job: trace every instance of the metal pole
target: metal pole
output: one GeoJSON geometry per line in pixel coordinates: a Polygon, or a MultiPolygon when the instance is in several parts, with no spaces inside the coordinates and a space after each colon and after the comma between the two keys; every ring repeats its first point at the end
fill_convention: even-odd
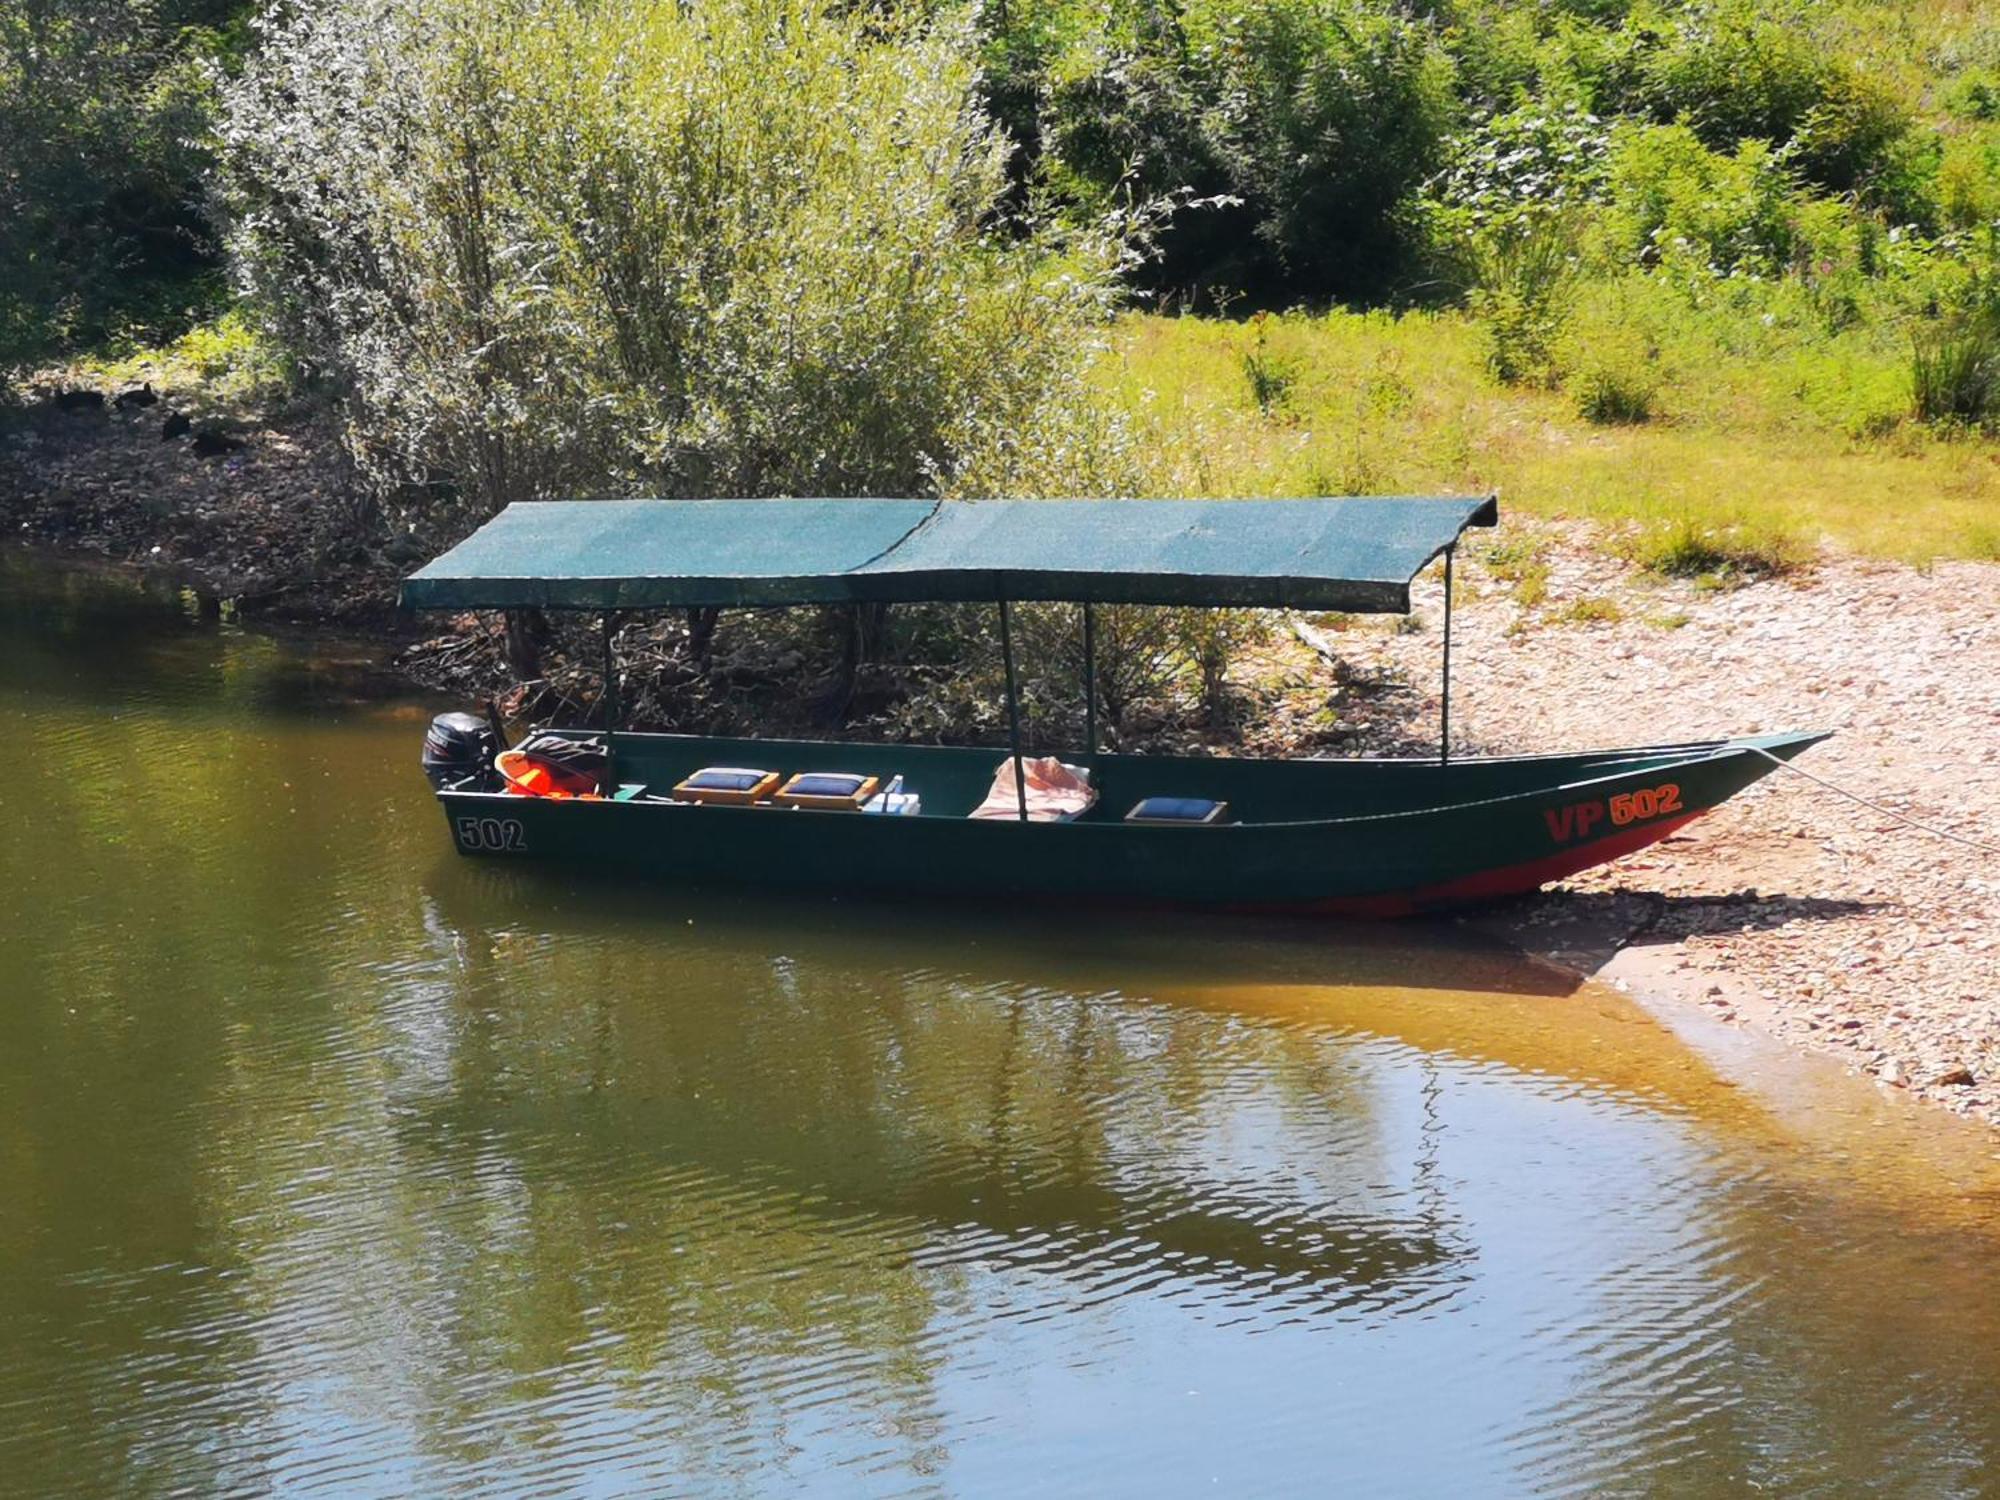
{"type": "Polygon", "coordinates": [[[1084,680],[1086,699],[1086,738],[1088,755],[1094,761],[1097,751],[1096,692],[1094,612],[1091,604],[1086,602],[1082,607],[1083,613],[1084,680]]]}
{"type": "Polygon", "coordinates": [[[1453,564],[1455,549],[1455,543],[1445,549],[1444,587],[1445,591],[1441,709],[1440,764],[1448,764],[1450,747],[1450,683],[1452,624],[1453,564]]]}
{"type": "Polygon", "coordinates": [[[615,628],[615,612],[608,610],[602,614],[602,674],[605,717],[605,740],[607,763],[607,777],[616,791],[615,729],[619,717],[617,683],[613,647],[613,636],[615,628]]]}
{"type": "Polygon", "coordinates": [[[1003,599],[999,602],[1002,653],[1006,680],[1010,741],[1016,784],[1019,821],[1028,822],[1028,814],[1025,787],[1025,772],[1022,760],[1018,690],[1011,641],[1009,603],[1003,599]]]}

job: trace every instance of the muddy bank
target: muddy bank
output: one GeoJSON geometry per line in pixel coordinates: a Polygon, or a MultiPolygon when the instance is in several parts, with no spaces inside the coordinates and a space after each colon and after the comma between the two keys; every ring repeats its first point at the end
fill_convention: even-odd
{"type": "Polygon", "coordinates": [[[196,590],[212,603],[242,617],[394,628],[396,581],[421,558],[422,548],[388,534],[373,503],[358,488],[340,450],[332,413],[306,403],[267,411],[217,406],[201,393],[145,384],[118,390],[58,387],[0,410],[0,522],[12,538],[78,556],[128,563],[196,590]]]}
{"type": "MultiPolygon", "coordinates": [[[[1992,856],[1910,829],[1897,814],[1993,844],[2000,835],[2000,565],[1944,563],[1928,571],[1830,556],[1805,576],[1722,589],[1656,581],[1594,549],[1547,535],[1547,579],[1486,565],[1483,539],[1468,544],[1457,611],[1454,740],[1461,753],[1553,750],[1797,727],[1837,731],[1800,764],[1888,808],[1866,809],[1782,772],[1661,845],[1527,901],[1477,915],[1534,952],[1815,1049],[1953,1110],[2000,1123],[2000,870],[1992,856]]],[[[160,403],[40,408],[11,420],[0,444],[0,515],[16,537],[165,572],[249,618],[358,624],[389,640],[405,677],[467,693],[497,692],[520,713],[585,717],[596,707],[596,642],[574,625],[554,628],[537,679],[521,683],[496,620],[468,614],[441,626],[396,615],[395,585],[428,549],[387,534],[355,494],[326,418],[306,410],[233,422],[234,446],[197,452],[191,433],[163,436],[172,395],[160,403]]],[[[1237,666],[1227,721],[1158,714],[1131,727],[1128,748],[1275,754],[1409,752],[1434,745],[1441,593],[1434,577],[1419,583],[1416,629],[1334,619],[1295,621],[1237,666]]],[[[864,670],[847,682],[827,681],[810,635],[760,637],[741,653],[693,652],[682,624],[632,626],[619,645],[646,718],[692,729],[756,720],[889,737],[981,739],[999,732],[998,701],[972,666],[935,680],[918,671],[864,670]]]]}

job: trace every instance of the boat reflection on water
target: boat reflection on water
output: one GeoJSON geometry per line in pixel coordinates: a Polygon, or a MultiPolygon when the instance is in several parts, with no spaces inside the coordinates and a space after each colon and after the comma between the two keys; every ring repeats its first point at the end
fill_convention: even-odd
{"type": "MultiPolygon", "coordinates": [[[[1849,1385],[1800,1386],[1783,1363],[1888,1373],[1902,1362],[1875,1345],[1889,1317],[1914,1337],[1936,1310],[1882,1296],[1828,1305],[1819,1278],[1899,1247],[1977,1285],[1990,1280],[1958,1241],[1906,1218],[1852,1142],[1826,1143],[1848,1192],[1761,1101],[1629,1000],[1456,930],[1012,916],[918,907],[892,941],[869,907],[714,900],[451,862],[428,881],[434,941],[458,1011],[483,1011],[486,1040],[405,1128],[405,1149],[428,1156],[472,1126],[455,1113],[479,1100],[487,1138],[561,1144],[565,1160],[622,1164],[606,1181],[672,1182],[677,1207],[653,1223],[659,1320],[710,1328],[700,1348],[655,1346],[652,1421],[683,1408],[682,1382],[722,1381],[743,1404],[744,1462],[768,1464],[782,1430],[817,1453],[876,1402],[894,1407],[899,1437],[853,1461],[913,1473],[934,1462],[1000,1483],[1005,1452],[977,1434],[1016,1398],[967,1394],[966,1380],[1083,1382],[1085,1405],[1168,1416],[1172,1398],[1131,1364],[1163,1359],[1176,1378],[1241,1384],[1231,1421],[1273,1368],[1300,1382],[1258,1400],[1293,1455],[1234,1465],[1224,1431],[1196,1420],[1187,1441],[1222,1473],[1296,1484],[1299,1454],[1339,1458],[1369,1486],[1389,1486],[1402,1465],[1465,1482],[1592,1488],[1653,1469],[1693,1484],[1826,1472],[1827,1453],[1800,1431],[1855,1420],[1928,1472],[1948,1477],[1989,1447],[1994,1423],[1964,1420],[1964,1386],[1946,1378],[1934,1404],[1855,1417],[1849,1385]],[[618,976],[642,918],[664,964],[700,983],[635,989],[618,976]],[[1429,1401],[1461,1414],[1451,1434],[1406,1414],[1429,1401]],[[770,1288],[816,1282],[827,1269],[839,1289],[793,1302],[770,1288]],[[1355,1424],[1340,1438],[1302,1438],[1301,1421],[1355,1424]],[[1803,1263],[1793,1229],[1825,1234],[1803,1263]]],[[[1107,1483],[1127,1468],[1166,1483],[1177,1465],[1083,1442],[1069,1457],[1107,1483]]],[[[1063,1424],[1043,1399],[1030,1401],[1034,1422],[1063,1424]]]]}
{"type": "MultiPolygon", "coordinates": [[[[1138,1271],[1188,1283],[1198,1298],[1254,1294],[1270,1311],[1333,1313],[1438,1298],[1456,1284],[1449,1208],[1434,1190],[1414,1191],[1392,1211],[1348,1178],[1358,1149],[1381,1157],[1373,1178],[1421,1175],[1422,1157],[1391,1163],[1374,1135],[1375,1091],[1365,1072],[1324,1051],[1317,1017],[1293,1016],[1271,1026],[1247,1008],[1227,1049],[1255,1056],[1255,1077],[1216,1076],[1212,1018],[1157,998],[1166,980],[1278,971],[1268,939],[1297,924],[1180,923],[1174,931],[1098,918],[980,916],[959,906],[905,908],[913,933],[885,934],[869,910],[811,899],[787,906],[650,890],[543,872],[449,869],[430,882],[434,926],[459,1005],[505,1001],[526,1031],[517,1041],[580,1065],[555,1086],[569,1104],[615,1091],[629,1103],[604,1122],[606,1150],[644,1153],[657,1170],[716,1174],[795,1194],[827,1221],[884,1218],[983,1241],[982,1256],[1112,1286],[1138,1271]],[[1219,1128],[1268,1082],[1262,1068],[1275,1068],[1284,1111],[1268,1128],[1312,1136],[1341,1171],[1228,1169],[1215,1159],[1219,1128]],[[645,926],[698,986],[633,990],[600,969],[645,926]]],[[[1547,994],[1572,982],[1469,940],[1434,952],[1426,978],[1454,990],[1501,973],[1547,994]]],[[[1335,956],[1349,983],[1377,986],[1408,969],[1411,948],[1357,932],[1355,943],[1276,950],[1301,961],[1335,956]]],[[[447,1114],[468,1098],[462,1076],[438,1101],[447,1114]]],[[[429,1114],[417,1115],[413,1142],[431,1134],[429,1114]]]]}

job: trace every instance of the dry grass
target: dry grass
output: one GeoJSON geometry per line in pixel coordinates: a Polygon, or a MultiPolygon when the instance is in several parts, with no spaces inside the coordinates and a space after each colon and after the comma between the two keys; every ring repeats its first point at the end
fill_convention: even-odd
{"type": "Polygon", "coordinates": [[[1146,425],[1163,473],[1179,494],[1239,495],[1500,490],[1508,507],[1538,515],[1589,519],[1643,535],[1681,524],[1738,539],[1767,557],[1796,558],[1821,545],[1922,563],[1936,558],[1991,556],[2000,526],[2000,442],[1978,436],[1942,437],[1905,422],[1877,436],[1853,436],[1813,384],[1760,359],[1691,359],[1663,379],[1659,417],[1643,427],[1595,427],[1561,391],[1498,387],[1487,375],[1482,330],[1460,314],[1294,313],[1251,327],[1219,320],[1135,315],[1124,320],[1098,378],[1146,425]],[[1281,399],[1253,392],[1244,372],[1250,354],[1287,372],[1281,399]]]}

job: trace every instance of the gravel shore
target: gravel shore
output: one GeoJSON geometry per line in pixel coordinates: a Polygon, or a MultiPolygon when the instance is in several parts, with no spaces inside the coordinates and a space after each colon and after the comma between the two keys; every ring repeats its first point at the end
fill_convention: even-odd
{"type": "MultiPolygon", "coordinates": [[[[2000,564],[1943,562],[1929,569],[1830,557],[1804,576],[1715,590],[1649,579],[1603,554],[1552,546],[1546,603],[1523,610],[1514,589],[1472,562],[1455,605],[1453,719],[1458,749],[1525,752],[1789,729],[1835,730],[1798,765],[1897,813],[1989,846],[1985,852],[1929,834],[1784,771],[1776,773],[1674,838],[1497,913],[1498,923],[1532,951],[1819,1050],[1957,1112],[2000,1124],[2000,854],[2000,662],[2000,564]],[[1575,622],[1578,600],[1617,618],[1575,622]]],[[[1416,634],[1342,633],[1343,652],[1368,642],[1380,665],[1406,676],[1435,713],[1441,588],[1431,579],[1418,607],[1433,628],[1416,634]]]]}

